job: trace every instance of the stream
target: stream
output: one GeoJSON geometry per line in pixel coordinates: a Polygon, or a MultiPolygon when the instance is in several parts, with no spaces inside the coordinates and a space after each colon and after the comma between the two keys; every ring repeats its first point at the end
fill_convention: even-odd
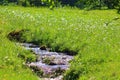
{"type": "Polygon", "coordinates": [[[40,77],[40,80],[63,80],[63,74],[68,68],[69,70],[69,65],[70,67],[69,63],[73,58],[73,56],[68,55],[65,53],[52,52],[46,49],[42,50],[44,49],[42,49],[37,45],[36,45],[29,43],[21,43],[20,45],[24,47],[25,49],[30,50],[36,54],[37,60],[36,62],[32,62],[27,64],[27,66],[28,66],[34,70],[35,72],[40,71],[41,71],[43,72],[39,74],[42,74],[42,76],[40,75],[41,76],[37,75],[40,77]]]}

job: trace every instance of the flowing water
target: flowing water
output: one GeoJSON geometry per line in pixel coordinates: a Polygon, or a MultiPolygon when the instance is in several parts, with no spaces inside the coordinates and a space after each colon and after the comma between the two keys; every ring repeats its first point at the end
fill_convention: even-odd
{"type": "Polygon", "coordinates": [[[73,58],[73,56],[67,55],[65,53],[51,52],[46,49],[47,50],[41,50],[39,46],[29,43],[21,43],[20,45],[24,47],[24,48],[28,50],[32,50],[36,55],[37,56],[37,60],[36,62],[32,62],[27,64],[28,66],[33,68],[33,66],[35,70],[41,70],[43,72],[42,75],[43,76],[40,76],[42,80],[62,80],[63,76],[63,74],[68,68],[69,70],[69,65],[70,67],[69,63],[73,58]]]}

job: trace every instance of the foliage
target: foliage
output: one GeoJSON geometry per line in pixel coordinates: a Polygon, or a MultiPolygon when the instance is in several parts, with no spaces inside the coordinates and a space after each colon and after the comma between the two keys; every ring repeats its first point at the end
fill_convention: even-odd
{"type": "Polygon", "coordinates": [[[21,37],[27,42],[33,42],[40,45],[46,45],[50,47],[54,51],[58,50],[59,51],[65,51],[63,50],[77,52],[75,58],[71,63],[70,69],[66,72],[64,77],[66,80],[70,80],[72,78],[76,80],[87,80],[91,79],[102,80],[119,80],[120,78],[120,55],[119,57],[120,49],[120,19],[120,15],[116,13],[116,10],[96,10],[88,11],[80,10],[76,8],[65,8],[67,7],[60,8],[56,8],[52,11],[46,8],[33,8],[14,7],[0,6],[0,43],[1,41],[0,48],[0,75],[4,75],[0,76],[0,80],[6,79],[7,80],[37,80],[37,77],[27,68],[23,68],[23,64],[28,57],[31,59],[29,60],[35,60],[34,56],[28,56],[27,57],[28,52],[24,51],[20,46],[17,46],[7,38],[7,36],[11,31],[15,30],[28,30],[27,32],[25,31],[23,36],[21,37]],[[22,55],[22,56],[26,55],[27,56],[23,60],[17,57],[18,53],[22,55]]]}
{"type": "Polygon", "coordinates": [[[38,6],[36,7],[43,6],[47,6],[51,9],[55,8],[53,7],[67,6],[68,5],[72,7],[77,7],[81,9],[85,8],[90,9],[114,9],[118,7],[119,7],[120,1],[118,0],[1,0],[0,3],[2,5],[10,5],[8,4],[13,3],[17,5],[26,6],[38,6]]]}

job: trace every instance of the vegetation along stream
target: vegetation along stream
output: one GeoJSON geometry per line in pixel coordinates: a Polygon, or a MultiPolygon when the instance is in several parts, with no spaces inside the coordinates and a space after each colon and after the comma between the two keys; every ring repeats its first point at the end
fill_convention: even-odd
{"type": "MultiPolygon", "coordinates": [[[[37,45],[31,42],[29,43],[23,41],[25,40],[21,41],[22,39],[21,37],[26,30],[15,30],[13,31],[8,34],[8,38],[13,41],[17,41],[18,43],[17,42],[18,47],[19,45],[27,50],[28,50],[32,53],[30,54],[34,53],[36,56],[36,60],[30,60],[33,58],[27,58],[26,62],[25,66],[26,65],[32,69],[40,78],[40,80],[42,79],[43,80],[63,80],[63,74],[67,69],[68,71],[70,64],[69,66],[69,62],[73,59],[73,55],[68,55],[68,53],[56,52],[51,51],[51,49],[46,47],[47,46],[42,45],[44,46],[37,45]]],[[[18,57],[24,58],[25,56],[21,54],[19,54],[18,57]]]]}
{"type": "MultiPolygon", "coordinates": [[[[31,59],[33,58],[30,58],[26,60],[25,59],[26,63],[25,65],[26,65],[32,69],[40,78],[40,79],[45,80],[63,80],[63,74],[67,69],[68,71],[70,64],[69,66],[69,62],[73,59],[73,56],[71,55],[67,55],[70,53],[54,52],[50,50],[52,49],[45,47],[47,46],[42,45],[44,46],[35,45],[35,44],[31,42],[31,43],[24,42],[24,39],[22,42],[22,38],[21,38],[23,34],[26,30],[15,30],[11,32],[8,35],[8,37],[10,40],[20,42],[16,44],[18,45],[19,47],[19,45],[27,50],[29,50],[36,55],[36,61],[32,61],[31,59]]],[[[19,53],[18,57],[22,57],[21,58],[25,56],[20,54],[19,53]]]]}

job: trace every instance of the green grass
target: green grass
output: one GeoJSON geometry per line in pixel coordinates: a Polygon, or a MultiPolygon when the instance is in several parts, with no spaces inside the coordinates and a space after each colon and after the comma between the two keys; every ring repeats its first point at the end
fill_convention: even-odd
{"type": "Polygon", "coordinates": [[[6,38],[4,34],[7,34],[5,33],[4,33],[4,29],[1,35],[0,33],[0,38],[1,36],[0,41],[0,80],[36,80],[38,79],[36,75],[34,74],[33,73],[33,72],[24,65],[25,63],[25,59],[21,60],[23,59],[18,58],[18,54],[22,54],[26,55],[26,59],[27,59],[27,56],[30,55],[31,55],[30,57],[32,57],[32,56],[30,53],[29,51],[26,51],[21,48],[18,46],[17,46],[12,42],[11,42],[7,39],[6,38]]]}
{"type": "Polygon", "coordinates": [[[116,10],[98,10],[86,11],[77,9],[65,8],[57,8],[53,10],[50,10],[46,8],[35,8],[13,7],[6,7],[0,6],[0,43],[1,41],[0,48],[0,59],[1,57],[0,65],[4,67],[2,69],[0,66],[0,75],[4,75],[5,76],[0,76],[0,80],[5,80],[3,79],[10,80],[33,80],[37,79],[36,75],[35,75],[27,68],[22,67],[23,60],[17,57],[17,54],[20,53],[20,54],[24,53],[25,56],[30,53],[22,49],[18,46],[16,47],[15,43],[8,40],[7,38],[7,34],[12,31],[15,30],[26,29],[29,30],[23,33],[22,39],[23,39],[27,42],[32,42],[41,45],[45,45],[52,48],[53,52],[54,51],[70,52],[70,54],[77,54],[75,58],[71,63],[71,68],[65,74],[64,79],[67,80],[119,80],[120,78],[120,46],[120,19],[117,20],[112,20],[118,17],[120,18],[120,15],[118,15],[116,10]],[[13,69],[17,66],[17,71],[13,69]],[[4,59],[9,62],[4,62],[4,59]],[[8,57],[8,59],[5,58],[8,57]],[[20,73],[17,72],[20,71],[20,73]],[[10,63],[9,61],[10,58],[10,63]]]}

